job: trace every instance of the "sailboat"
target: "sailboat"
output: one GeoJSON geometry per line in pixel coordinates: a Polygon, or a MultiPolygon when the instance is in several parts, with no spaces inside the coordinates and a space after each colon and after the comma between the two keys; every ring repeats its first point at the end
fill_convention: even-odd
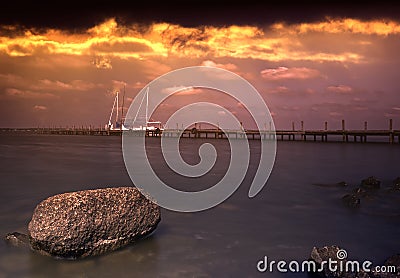
{"type": "MultiPolygon", "coordinates": [[[[126,119],[124,119],[123,111],[124,105],[124,98],[122,104],[122,116],[119,120],[119,93],[117,90],[110,116],[107,128],[110,130],[135,131],[160,131],[164,129],[162,123],[159,121],[148,121],[148,112],[149,92],[149,88],[148,86],[141,100],[140,106],[136,112],[134,119],[132,121],[132,126],[126,125],[126,119]],[[144,100],[146,100],[145,107],[145,119],[140,120],[139,112],[143,105],[144,100]],[[115,126],[112,122],[112,117],[114,113],[114,109],[116,111],[115,126]],[[142,124],[139,123],[142,122],[142,124]]],[[[125,86],[124,88],[124,95],[125,97],[125,86]]]]}
{"type": "Polygon", "coordinates": [[[143,131],[141,130],[159,131],[164,129],[161,122],[159,121],[149,121],[148,113],[149,93],[149,87],[147,87],[137,111],[133,120],[133,124],[130,128],[130,130],[143,131]],[[143,105],[144,100],[146,100],[145,107],[145,115],[144,121],[140,121],[139,118],[139,112],[141,109],[143,105]],[[137,124],[141,122],[143,123],[137,126],[137,124]]]}
{"type": "MultiPolygon", "coordinates": [[[[122,131],[129,130],[129,129],[125,127],[123,119],[123,106],[124,100],[122,103],[122,116],[120,120],[119,117],[119,91],[117,91],[114,100],[108,123],[108,125],[106,126],[108,130],[124,130],[122,131]],[[116,111],[115,124],[115,125],[111,122],[113,114],[114,114],[114,110],[116,111]]],[[[124,96],[125,94],[125,86],[124,88],[124,96]]]]}

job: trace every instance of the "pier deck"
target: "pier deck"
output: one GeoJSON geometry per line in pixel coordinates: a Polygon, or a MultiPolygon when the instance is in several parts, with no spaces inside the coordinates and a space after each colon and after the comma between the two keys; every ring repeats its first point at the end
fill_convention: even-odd
{"type": "MultiPolygon", "coordinates": [[[[219,129],[168,129],[160,131],[150,130],[140,132],[146,132],[146,136],[151,137],[156,137],[163,136],[168,137],[199,138],[222,139],[232,138],[237,139],[271,140],[272,139],[288,141],[315,141],[326,142],[330,141],[349,142],[375,142],[400,143],[400,130],[276,130],[275,132],[267,130],[261,131],[255,130],[235,131],[233,130],[224,132],[219,129]]],[[[111,136],[121,136],[123,132],[137,133],[137,131],[109,130],[102,128],[83,127],[75,128],[66,128],[59,127],[55,128],[36,128],[14,129],[6,128],[0,129],[2,131],[9,131],[32,132],[38,134],[71,135],[111,136]]]]}

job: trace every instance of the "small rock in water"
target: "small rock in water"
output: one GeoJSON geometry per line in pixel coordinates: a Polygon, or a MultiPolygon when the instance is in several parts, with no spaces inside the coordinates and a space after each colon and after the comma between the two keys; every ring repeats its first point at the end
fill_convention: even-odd
{"type": "Polygon", "coordinates": [[[366,189],[379,189],[380,187],[381,182],[375,177],[373,176],[369,177],[368,178],[361,181],[361,187],[362,187],[366,189]]]}
{"type": "Polygon", "coordinates": [[[74,259],[103,254],[127,245],[151,233],[157,226],[161,218],[159,206],[150,201],[140,193],[138,189],[133,187],[120,187],[80,191],[61,194],[50,197],[43,201],[36,207],[28,228],[29,232],[31,248],[46,254],[58,257],[74,259]]]}
{"type": "Polygon", "coordinates": [[[315,262],[317,266],[316,268],[317,270],[321,270],[322,268],[322,271],[313,272],[309,273],[315,275],[313,276],[322,277],[342,277],[344,273],[338,270],[334,271],[330,270],[326,263],[323,264],[323,262],[328,262],[329,260],[330,259],[334,261],[342,261],[338,259],[338,254],[342,249],[335,245],[331,245],[333,246],[326,246],[321,248],[313,247],[312,251],[311,252],[310,259],[315,262]]]}
{"type": "Polygon", "coordinates": [[[17,232],[12,232],[14,233],[10,233],[5,236],[5,240],[10,244],[14,246],[21,247],[30,247],[29,238],[27,235],[17,232]]]}
{"type": "Polygon", "coordinates": [[[347,187],[345,186],[349,185],[344,181],[342,181],[336,184],[339,186],[347,187]]]}
{"type": "Polygon", "coordinates": [[[356,194],[346,194],[346,195],[342,197],[342,201],[343,201],[345,205],[351,208],[358,208],[360,205],[361,200],[360,199],[356,194]]]}
{"type": "Polygon", "coordinates": [[[392,189],[395,190],[400,190],[400,177],[397,177],[393,182],[392,189]]]}

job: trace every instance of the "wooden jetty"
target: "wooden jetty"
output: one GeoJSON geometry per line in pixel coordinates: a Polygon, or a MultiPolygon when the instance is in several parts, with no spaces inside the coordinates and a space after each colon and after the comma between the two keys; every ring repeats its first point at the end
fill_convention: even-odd
{"type": "MultiPolygon", "coordinates": [[[[333,141],[338,142],[362,142],[360,143],[368,142],[367,138],[371,138],[370,142],[375,142],[377,141],[391,143],[400,143],[400,130],[351,130],[291,130],[263,131],[252,130],[240,131],[227,131],[207,129],[207,130],[184,130],[181,137],[194,138],[213,138],[222,139],[233,138],[238,139],[245,138],[249,139],[268,140],[274,139],[282,141],[315,141],[328,142],[328,136],[333,141]],[[380,141],[378,138],[384,139],[380,141]]],[[[176,137],[182,131],[176,130],[168,130],[164,132],[163,136],[172,136],[176,137]]]]}
{"type": "Polygon", "coordinates": [[[321,130],[305,130],[303,121],[301,124],[301,129],[296,131],[292,122],[292,130],[276,130],[275,132],[270,130],[229,130],[224,132],[220,129],[200,129],[196,128],[186,129],[167,129],[161,130],[157,129],[138,131],[109,130],[103,127],[96,128],[91,126],[87,127],[44,127],[17,129],[4,128],[0,130],[5,131],[33,132],[37,134],[74,135],[111,136],[121,136],[124,131],[135,135],[144,133],[149,137],[158,137],[163,136],[168,137],[197,138],[220,139],[238,139],[269,140],[273,139],[285,141],[313,141],[326,142],[330,141],[339,142],[384,142],[392,144],[396,143],[400,144],[400,130],[393,130],[393,121],[390,120],[388,130],[368,130],[366,121],[363,130],[349,130],[345,129],[345,122],[343,119],[342,124],[342,129],[338,130],[329,130],[327,126],[327,122],[325,122],[325,129],[321,130]]]}

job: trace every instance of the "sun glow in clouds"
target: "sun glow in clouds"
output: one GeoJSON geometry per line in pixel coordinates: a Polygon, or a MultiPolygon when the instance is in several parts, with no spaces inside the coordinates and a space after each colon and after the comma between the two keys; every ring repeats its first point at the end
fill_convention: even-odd
{"type": "Polygon", "coordinates": [[[206,57],[211,55],[215,57],[250,58],[270,61],[293,60],[328,61],[341,61],[358,62],[365,58],[354,50],[335,53],[331,52],[311,52],[304,48],[302,41],[303,37],[314,33],[343,34],[347,33],[384,36],[400,34],[400,25],[393,21],[370,21],[366,22],[353,19],[334,20],[330,19],[323,22],[288,25],[280,23],[264,30],[260,27],[248,26],[236,26],[220,27],[206,26],[195,28],[190,28],[164,23],[153,24],[147,28],[141,28],[135,25],[129,26],[118,25],[115,19],[110,19],[81,33],[70,33],[52,29],[44,31],[32,30],[23,30],[21,34],[14,36],[0,35],[0,52],[13,57],[34,55],[44,53],[50,55],[58,54],[77,55],[88,55],[99,57],[95,65],[101,68],[110,68],[110,64],[105,57],[109,57],[125,59],[143,59],[147,57],[165,57],[169,56],[188,57],[206,57]]]}
{"type": "MultiPolygon", "coordinates": [[[[45,111],[31,108],[38,104],[48,108],[39,120],[49,124],[81,124],[83,118],[89,124],[101,124],[111,101],[109,91],[126,89],[126,100],[131,99],[150,81],[174,69],[189,66],[209,66],[229,70],[250,81],[271,104],[277,122],[290,123],[296,119],[314,123],[320,128],[320,121],[331,120],[340,124],[340,118],[354,118],[355,108],[359,116],[356,122],[372,121],[373,117],[382,117],[381,123],[388,117],[400,118],[400,111],[391,107],[398,102],[397,70],[400,63],[398,52],[400,45],[400,22],[380,19],[362,20],[351,18],[327,18],[321,21],[292,24],[283,22],[253,26],[245,25],[217,26],[209,25],[189,27],[168,23],[138,24],[123,24],[112,18],[86,29],[74,30],[25,28],[21,26],[0,26],[0,96],[5,126],[10,122],[26,126],[25,119],[30,119],[35,126],[38,119],[31,111],[45,111]],[[381,102],[378,114],[372,115],[370,106],[377,101],[381,102]],[[52,111],[61,111],[66,114],[57,119],[52,111]],[[26,109],[18,112],[12,106],[26,109]],[[295,112],[287,107],[298,107],[295,112]],[[92,105],[90,109],[83,106],[92,105]]],[[[178,100],[200,98],[207,96],[201,90],[189,88],[180,92],[178,100]]]]}

